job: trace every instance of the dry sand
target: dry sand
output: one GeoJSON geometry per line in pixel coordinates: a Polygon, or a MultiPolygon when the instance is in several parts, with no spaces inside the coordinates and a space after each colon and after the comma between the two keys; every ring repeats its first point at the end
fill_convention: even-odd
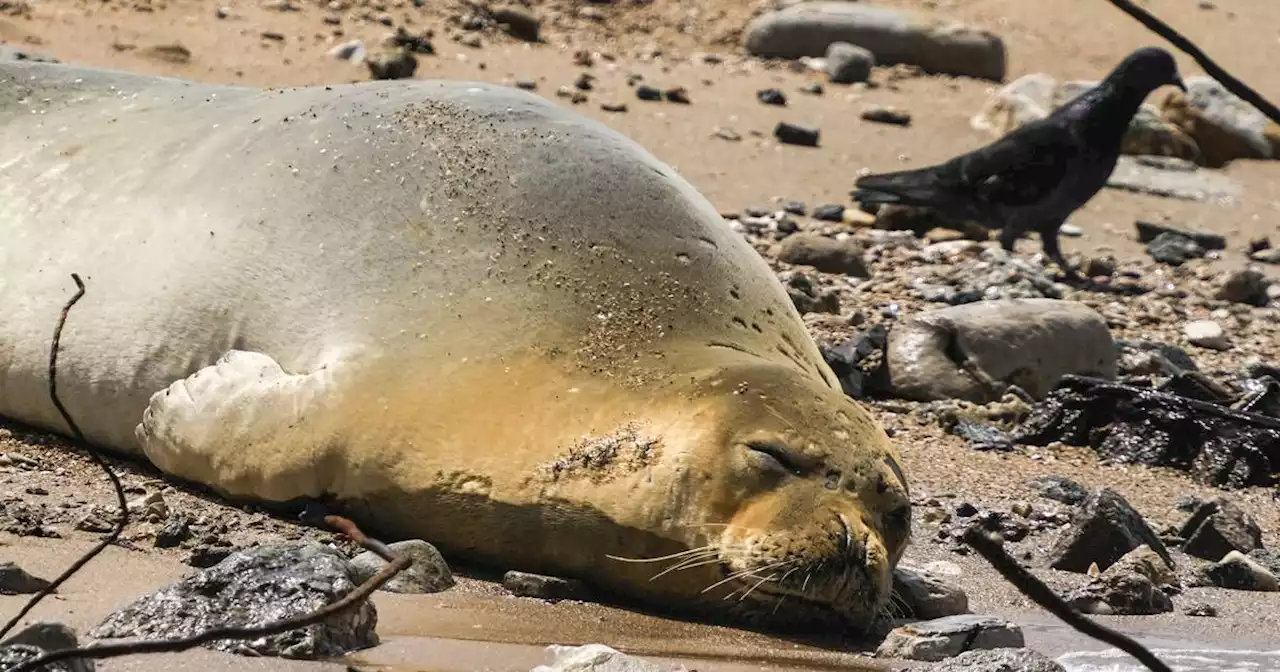
{"type": "MultiPolygon", "coordinates": [[[[578,18],[578,2],[533,3],[549,20],[541,46],[486,33],[478,50],[448,39],[462,4],[428,1],[423,9],[401,0],[356,5],[338,0],[335,12],[316,2],[274,3],[191,0],[48,0],[29,4],[0,0],[0,40],[72,62],[216,82],[282,86],[364,80],[367,71],[325,56],[330,46],[356,37],[374,45],[390,28],[375,21],[384,14],[413,33],[433,28],[436,55],[420,56],[417,76],[505,82],[533,78],[541,94],[620,130],[668,162],[726,213],[783,199],[845,204],[856,172],[925,165],[985,143],[991,138],[969,127],[969,119],[993,89],[992,83],[961,78],[918,77],[871,89],[829,85],[821,97],[799,91],[823,76],[748,61],[737,46],[738,31],[761,5],[721,0],[660,0],[593,5],[601,19],[578,18]],[[624,83],[635,72],[657,86],[687,86],[692,105],[640,102],[624,83]],[[822,128],[820,148],[777,145],[770,133],[778,120],[822,128]],[[873,103],[910,110],[914,122],[906,129],[861,121],[857,113],[873,103]],[[598,77],[587,102],[575,105],[553,94],[586,70],[598,77]],[[757,103],[756,90],[780,87],[791,100],[785,109],[757,103]],[[190,50],[189,62],[160,57],[152,47],[179,44],[190,50]],[[583,49],[600,54],[590,69],[575,65],[574,52],[583,49]],[[743,138],[736,143],[712,136],[717,127],[733,129],[743,138]],[[692,58],[698,51],[725,55],[719,65],[692,58]],[[606,112],[600,103],[626,102],[626,113],[606,112]]],[[[542,644],[604,642],[634,652],[679,658],[698,670],[814,669],[866,659],[761,635],[676,621],[597,605],[544,603],[507,596],[482,575],[447,593],[429,596],[377,595],[383,645],[345,661],[366,670],[525,670],[546,659],[542,644]]],[[[1052,473],[1075,478],[1090,488],[1108,485],[1124,493],[1141,512],[1159,520],[1184,493],[1213,494],[1183,475],[1166,471],[1104,466],[1085,448],[977,454],[935,426],[876,406],[877,417],[895,431],[921,497],[951,494],[995,509],[1034,498],[1023,482],[1034,475],[1052,473]]],[[[1097,78],[1134,47],[1161,42],[1103,0],[958,0],[927,2],[890,0],[886,3],[964,20],[1000,32],[1010,49],[1010,78],[1043,70],[1061,78],[1097,78]]],[[[1112,252],[1123,261],[1145,257],[1132,232],[1133,220],[1169,221],[1226,235],[1229,247],[1221,259],[1198,263],[1209,271],[1240,265],[1247,240],[1264,234],[1279,238],[1280,162],[1238,161],[1223,171],[1244,187],[1235,203],[1198,203],[1105,190],[1071,219],[1085,235],[1063,240],[1068,255],[1112,252]]],[[[110,505],[111,490],[85,459],[38,435],[0,430],[1,448],[36,458],[42,470],[0,473],[0,497],[58,506],[74,500],[58,527],[64,539],[41,539],[0,533],[0,559],[13,560],[40,576],[53,577],[95,538],[67,523],[87,505],[110,505]]],[[[1214,0],[1213,8],[1188,0],[1153,0],[1144,6],[1182,30],[1239,77],[1273,100],[1280,100],[1280,4],[1270,0],[1214,0]]],[[[151,549],[152,524],[138,521],[126,533],[139,550],[112,547],[30,617],[62,619],[82,631],[117,607],[182,575],[184,551],[151,549]]],[[[1280,641],[1280,595],[1198,589],[1220,610],[1220,618],[1193,619],[1177,613],[1155,616],[1102,619],[1157,642],[1246,647],[1280,641]]],[[[1102,646],[1072,633],[1000,582],[981,560],[954,555],[927,541],[934,528],[918,522],[912,561],[944,559],[961,565],[973,612],[1004,615],[1023,624],[1029,645],[1050,654],[1102,646]]],[[[236,544],[297,534],[325,536],[178,489],[165,495],[176,510],[223,517],[236,544]]],[[[343,669],[343,665],[247,659],[206,651],[102,662],[100,670],[343,669]]],[[[1264,527],[1266,545],[1280,548],[1280,507],[1269,490],[1253,489],[1231,494],[1264,527]]],[[[1272,321],[1257,342],[1214,365],[1254,356],[1280,363],[1280,327],[1272,321]]],[[[127,482],[147,492],[166,487],[156,473],[141,467],[120,465],[127,482]]],[[[4,596],[0,611],[12,614],[23,598],[4,596]]],[[[1201,70],[1178,54],[1184,77],[1201,70]]],[[[1026,255],[1039,250],[1030,239],[1018,248],[1026,255]]]]}

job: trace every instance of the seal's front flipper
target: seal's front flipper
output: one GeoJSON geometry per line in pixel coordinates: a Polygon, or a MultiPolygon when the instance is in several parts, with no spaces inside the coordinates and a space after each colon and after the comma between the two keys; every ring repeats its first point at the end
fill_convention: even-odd
{"type": "Polygon", "coordinates": [[[332,433],[332,406],[335,374],[340,364],[325,365],[313,372],[297,375],[288,373],[271,357],[261,353],[231,350],[214,363],[154,394],[134,432],[147,458],[161,470],[185,479],[209,484],[228,495],[277,501],[321,495],[341,465],[340,444],[332,433]]]}

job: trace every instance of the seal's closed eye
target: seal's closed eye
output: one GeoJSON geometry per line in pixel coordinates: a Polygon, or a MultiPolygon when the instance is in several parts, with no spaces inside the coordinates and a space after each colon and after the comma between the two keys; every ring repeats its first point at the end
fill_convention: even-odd
{"type": "Polygon", "coordinates": [[[788,454],[785,448],[779,445],[762,441],[751,441],[744,444],[747,449],[765,458],[766,463],[782,469],[798,476],[803,474],[803,470],[796,460],[788,454]]]}

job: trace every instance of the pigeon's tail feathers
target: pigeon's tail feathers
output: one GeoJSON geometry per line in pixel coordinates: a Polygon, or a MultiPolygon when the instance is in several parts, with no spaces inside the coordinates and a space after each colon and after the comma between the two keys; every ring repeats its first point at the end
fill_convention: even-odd
{"type": "Polygon", "coordinates": [[[954,194],[942,184],[934,168],[923,168],[863,176],[855,182],[855,190],[851,195],[853,200],[866,204],[895,204],[913,206],[933,206],[949,204],[954,198],[954,194]]]}

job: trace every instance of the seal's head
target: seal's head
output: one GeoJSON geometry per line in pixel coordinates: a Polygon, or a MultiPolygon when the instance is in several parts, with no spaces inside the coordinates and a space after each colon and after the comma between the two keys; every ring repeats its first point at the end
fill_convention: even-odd
{"type": "Polygon", "coordinates": [[[682,508],[710,518],[690,525],[702,533],[689,544],[702,552],[687,559],[702,557],[702,578],[722,605],[769,624],[809,622],[811,616],[827,620],[833,616],[853,627],[868,627],[884,608],[891,594],[892,572],[909,539],[911,515],[908,487],[899,459],[886,434],[865,409],[817,377],[784,365],[747,361],[723,368],[697,380],[693,404],[705,432],[688,452],[684,478],[693,480],[686,492],[697,492],[695,505],[682,508]]]}

